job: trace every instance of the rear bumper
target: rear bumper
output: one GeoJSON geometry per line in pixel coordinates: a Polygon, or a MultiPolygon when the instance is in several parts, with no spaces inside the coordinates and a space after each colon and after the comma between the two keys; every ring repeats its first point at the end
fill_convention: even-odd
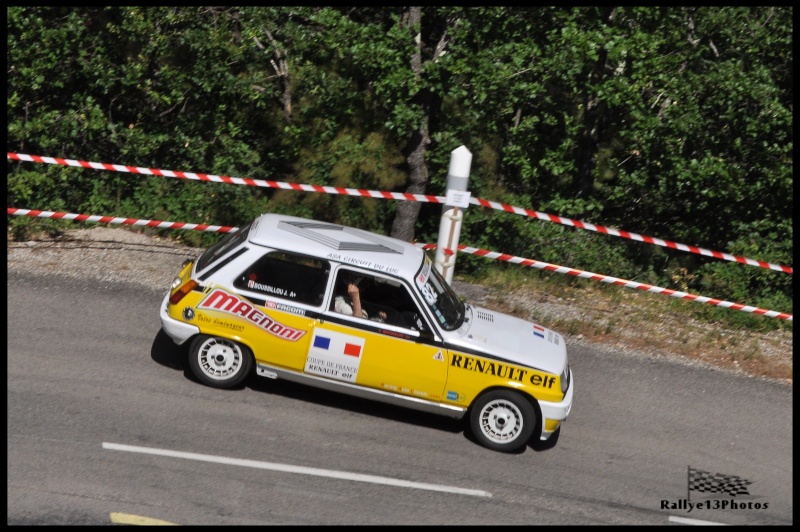
{"type": "Polygon", "coordinates": [[[162,302],[160,312],[160,316],[162,328],[166,333],[176,344],[180,345],[184,344],[187,340],[201,332],[197,326],[184,323],[169,316],[168,312],[169,298],[170,295],[168,291],[162,302]]]}
{"type": "Polygon", "coordinates": [[[540,440],[547,440],[556,432],[562,421],[566,420],[571,410],[574,392],[574,380],[571,368],[570,370],[569,387],[563,400],[559,402],[538,401],[542,415],[542,431],[540,436],[540,440]]]}

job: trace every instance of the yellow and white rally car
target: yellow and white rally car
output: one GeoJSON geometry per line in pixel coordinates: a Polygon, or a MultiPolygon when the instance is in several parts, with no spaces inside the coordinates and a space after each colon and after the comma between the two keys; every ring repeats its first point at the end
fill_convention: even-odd
{"type": "Polygon", "coordinates": [[[544,441],[552,436],[569,414],[575,390],[563,337],[550,329],[514,317],[463,302],[436,269],[424,251],[410,243],[342,225],[276,214],[264,214],[234,233],[230,233],[195,260],[187,260],[162,302],[160,314],[163,329],[179,346],[189,342],[189,364],[193,374],[206,385],[224,389],[239,386],[254,369],[260,377],[278,378],[460,419],[467,415],[472,433],[483,446],[506,453],[521,450],[533,435],[544,441]]]}

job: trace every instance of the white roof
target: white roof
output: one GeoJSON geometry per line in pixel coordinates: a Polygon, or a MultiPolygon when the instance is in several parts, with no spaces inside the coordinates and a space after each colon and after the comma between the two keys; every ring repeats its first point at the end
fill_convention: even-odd
{"type": "Polygon", "coordinates": [[[411,243],[359,229],[338,224],[279,214],[263,214],[254,221],[247,240],[254,244],[324,258],[410,279],[417,273],[423,261],[424,251],[411,243]]]}

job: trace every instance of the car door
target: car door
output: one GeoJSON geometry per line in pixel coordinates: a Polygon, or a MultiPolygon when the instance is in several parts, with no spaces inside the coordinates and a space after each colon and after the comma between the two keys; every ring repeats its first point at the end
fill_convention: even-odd
{"type": "Polygon", "coordinates": [[[383,309],[387,315],[384,322],[338,313],[332,309],[334,294],[329,297],[329,304],[314,327],[304,371],[309,374],[403,395],[437,402],[441,400],[447,376],[447,353],[440,338],[431,333],[428,324],[420,331],[422,321],[410,323],[409,318],[418,313],[420,308],[404,282],[371,274],[371,279],[377,279],[385,284],[392,283],[394,303],[382,305],[368,302],[364,304],[374,319],[383,309]]]}
{"type": "Polygon", "coordinates": [[[251,323],[247,330],[241,333],[243,339],[252,349],[257,363],[263,363],[296,371],[302,371],[308,354],[311,334],[316,323],[327,286],[330,264],[324,260],[279,250],[272,250],[261,256],[235,277],[233,285],[251,308],[244,314],[251,323]]]}

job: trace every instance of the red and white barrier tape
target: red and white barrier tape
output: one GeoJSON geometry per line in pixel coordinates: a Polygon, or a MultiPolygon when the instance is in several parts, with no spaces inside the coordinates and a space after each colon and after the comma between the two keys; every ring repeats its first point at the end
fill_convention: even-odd
{"type": "Polygon", "coordinates": [[[12,153],[8,151],[8,158],[14,160],[88,168],[102,170],[194,180],[214,182],[309,192],[317,192],[384,199],[390,199],[438,203],[444,203],[447,198],[428,195],[373,191],[360,189],[315,185],[308,185],[248,178],[242,178],[166,170],[73,160],[12,153]]]}
{"type": "MultiPolygon", "coordinates": [[[[459,251],[492,259],[501,260],[521,265],[622,286],[694,301],[785,320],[793,322],[793,315],[785,313],[778,312],[673,290],[555,265],[534,260],[467,246],[458,245],[459,251]]],[[[236,231],[238,227],[220,226],[175,222],[80,214],[12,208],[7,208],[7,213],[11,215],[74,220],[81,221],[142,226],[170,229],[188,229],[228,233],[236,231]]],[[[415,244],[421,248],[427,250],[436,248],[436,244],[415,244]]]]}
{"type": "MultiPolygon", "coordinates": [[[[444,204],[447,198],[443,196],[423,195],[315,185],[307,185],[247,178],[232,177],[110,164],[40,156],[7,152],[7,158],[13,160],[88,168],[102,170],[215,182],[290,190],[398,200],[427,202],[444,204]]],[[[793,267],[748,258],[628,232],[514,206],[472,197],[468,200],[472,204],[592,231],[710,257],[793,274],[793,267]]]]}
{"type": "MultiPolygon", "coordinates": [[[[565,267],[529,259],[482,249],[459,245],[458,250],[462,252],[536,268],[549,271],[626,287],[693,301],[776,318],[793,321],[793,316],[789,314],[740,304],[655,286],[565,267]]],[[[434,249],[436,244],[424,244],[419,246],[425,249],[434,249]]]]}
{"type": "Polygon", "coordinates": [[[174,229],[195,230],[226,233],[232,232],[239,229],[235,227],[201,224],[193,224],[178,222],[169,222],[156,220],[138,219],[134,219],[121,217],[101,216],[60,212],[24,209],[8,208],[7,210],[9,215],[27,216],[34,217],[72,220],[90,222],[118,224],[137,226],[143,226],[166,229],[174,229]]]}
{"type": "Polygon", "coordinates": [[[470,203],[536,218],[570,226],[637,241],[724,260],[741,263],[791,274],[793,274],[792,267],[752,259],[679,243],[597,225],[518,207],[511,206],[476,198],[471,198],[470,203]]]}

